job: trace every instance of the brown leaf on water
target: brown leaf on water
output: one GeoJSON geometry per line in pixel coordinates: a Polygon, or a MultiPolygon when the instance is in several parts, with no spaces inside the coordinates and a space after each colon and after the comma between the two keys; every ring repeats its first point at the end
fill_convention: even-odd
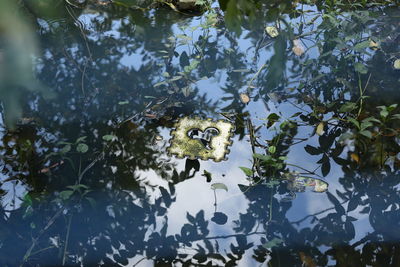
{"type": "Polygon", "coordinates": [[[316,263],[315,263],[311,257],[307,255],[303,252],[299,252],[299,255],[302,262],[303,266],[308,267],[317,267],[316,263]]]}
{"type": "Polygon", "coordinates": [[[242,103],[246,104],[250,102],[250,97],[247,95],[249,94],[243,93],[240,94],[240,99],[242,103]]]}
{"type": "Polygon", "coordinates": [[[154,119],[157,118],[157,115],[152,113],[145,113],[144,116],[150,119],[154,119]]]}
{"type": "Polygon", "coordinates": [[[299,39],[295,39],[294,41],[293,39],[293,46],[292,50],[296,56],[300,56],[304,54],[305,50],[305,49],[300,40],[299,39]]]}
{"type": "Polygon", "coordinates": [[[60,165],[64,164],[64,161],[59,161],[61,162],[58,162],[48,167],[43,168],[37,173],[46,173],[48,172],[52,169],[58,166],[62,166],[60,165]]]}

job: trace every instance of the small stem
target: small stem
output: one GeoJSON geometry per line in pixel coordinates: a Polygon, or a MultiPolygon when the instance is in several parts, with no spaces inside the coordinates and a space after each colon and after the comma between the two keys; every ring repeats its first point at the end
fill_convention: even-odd
{"type": "Polygon", "coordinates": [[[315,175],[322,178],[321,176],[316,173],[314,172],[316,171],[310,171],[304,168],[294,164],[286,163],[286,165],[295,167],[307,172],[308,173],[314,175],[315,175]]]}
{"type": "MultiPolygon", "coordinates": [[[[296,221],[290,222],[292,224],[299,224],[304,221],[308,218],[318,215],[319,215],[333,209],[335,209],[335,207],[332,207],[325,209],[313,214],[310,214],[301,219],[296,221]]],[[[344,204],[350,200],[346,200],[342,202],[339,204],[344,204]]]]}
{"type": "MultiPolygon", "coordinates": [[[[232,235],[217,236],[207,237],[203,238],[203,240],[218,239],[225,239],[233,237],[241,236],[244,234],[230,234],[232,235]]],[[[264,232],[252,232],[245,235],[248,236],[249,236],[257,234],[267,234],[264,232]]],[[[199,240],[201,240],[200,238],[199,240]]]]}
{"type": "Polygon", "coordinates": [[[272,203],[273,199],[273,193],[272,195],[273,188],[271,188],[271,192],[270,203],[269,215],[269,219],[268,222],[271,222],[272,220],[272,205],[273,207],[272,203]]]}
{"type": "Polygon", "coordinates": [[[65,242],[63,255],[62,262],[62,266],[64,266],[66,261],[67,251],[68,244],[70,231],[71,223],[73,215],[71,213],[71,216],[69,218],[67,229],[66,239],[65,242]]]}
{"type": "Polygon", "coordinates": [[[217,200],[216,191],[214,188],[214,203],[215,211],[214,212],[218,211],[217,210],[217,200]]]}
{"type": "Polygon", "coordinates": [[[266,63],[264,63],[258,70],[251,79],[248,84],[247,87],[246,91],[249,91],[252,85],[252,83],[256,77],[260,74],[261,70],[266,66],[266,63]]]}

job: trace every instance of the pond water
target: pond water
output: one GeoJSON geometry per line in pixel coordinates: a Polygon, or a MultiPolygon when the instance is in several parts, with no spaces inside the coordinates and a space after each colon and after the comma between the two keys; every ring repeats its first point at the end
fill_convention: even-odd
{"type": "MultiPolygon", "coordinates": [[[[2,102],[0,137],[0,266],[386,266],[400,266],[400,174],[400,107],[400,8],[391,2],[368,6],[306,1],[227,1],[211,2],[200,14],[176,10],[174,4],[149,6],[146,1],[26,1],[15,6],[7,1],[0,5],[0,98],[2,102]],[[225,148],[226,158],[222,161],[179,158],[167,152],[180,118],[184,117],[229,122],[234,126],[231,145],[225,148]]],[[[211,140],[203,149],[213,149],[211,140]]]]}

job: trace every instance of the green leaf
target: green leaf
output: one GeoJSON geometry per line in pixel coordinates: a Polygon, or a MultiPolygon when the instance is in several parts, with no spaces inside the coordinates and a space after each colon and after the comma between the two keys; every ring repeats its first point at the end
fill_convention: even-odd
{"type": "Polygon", "coordinates": [[[389,111],[385,109],[383,110],[381,110],[380,113],[381,117],[385,118],[389,115],[389,111]]]}
{"type": "Polygon", "coordinates": [[[273,238],[273,239],[264,244],[263,245],[264,248],[269,249],[279,246],[282,242],[283,244],[283,240],[278,238],[273,238]]]}
{"type": "Polygon", "coordinates": [[[274,154],[276,151],[276,147],[274,146],[269,146],[268,151],[272,154],[274,154]]]}
{"type": "Polygon", "coordinates": [[[357,107],[356,103],[351,102],[347,102],[340,107],[339,112],[343,113],[346,112],[350,112],[355,109],[357,108],[357,107]]]}
{"type": "Polygon", "coordinates": [[[122,101],[118,102],[118,105],[125,105],[129,104],[129,101],[122,101]]]}
{"type": "Polygon", "coordinates": [[[360,122],[353,118],[348,118],[348,121],[352,123],[359,129],[360,129],[360,122]]]}
{"type": "Polygon", "coordinates": [[[29,194],[30,193],[26,193],[23,198],[23,205],[27,206],[31,206],[33,204],[32,199],[29,194]]]}
{"type": "Polygon", "coordinates": [[[363,130],[364,130],[374,125],[369,121],[362,120],[364,121],[361,122],[360,129],[363,130]]]}
{"type": "Polygon", "coordinates": [[[80,153],[86,153],[88,150],[89,149],[88,145],[87,145],[83,143],[79,143],[76,148],[76,151],[80,153]]]}
{"type": "Polygon", "coordinates": [[[69,145],[66,145],[62,148],[60,152],[64,154],[69,152],[71,149],[71,145],[67,144],[69,145]]]}
{"type": "Polygon", "coordinates": [[[354,66],[356,71],[362,74],[366,74],[368,73],[368,69],[363,63],[357,62],[354,66]]]}
{"type": "Polygon", "coordinates": [[[67,144],[71,145],[73,143],[70,142],[60,141],[56,143],[59,145],[69,145],[67,144]]]}
{"type": "Polygon", "coordinates": [[[253,176],[253,172],[252,169],[244,167],[239,167],[245,174],[245,175],[250,177],[253,176]]]}
{"type": "Polygon", "coordinates": [[[178,76],[174,76],[168,81],[171,82],[176,81],[182,79],[183,77],[179,75],[178,76]]]}
{"type": "Polygon", "coordinates": [[[228,189],[226,185],[222,183],[214,183],[211,185],[211,189],[215,190],[220,189],[224,189],[222,190],[228,191],[228,189]]]}
{"type": "Polygon", "coordinates": [[[162,85],[166,85],[168,83],[165,81],[161,81],[163,82],[159,82],[153,85],[155,86],[152,87],[158,87],[162,85]]]}
{"type": "Polygon", "coordinates": [[[367,130],[362,130],[364,131],[360,131],[359,134],[360,134],[367,137],[367,138],[371,139],[372,137],[372,133],[371,132],[367,130]]]}
{"type": "Polygon", "coordinates": [[[88,136],[81,136],[83,137],[79,137],[75,142],[77,144],[78,143],[85,142],[87,137],[88,136]]]}
{"type": "Polygon", "coordinates": [[[372,122],[381,123],[381,121],[373,117],[367,117],[369,118],[365,118],[362,122],[372,122]]]}
{"type": "Polygon", "coordinates": [[[395,114],[390,117],[393,119],[399,119],[400,121],[400,114],[395,114]]]}
{"type": "Polygon", "coordinates": [[[342,134],[339,138],[338,140],[340,144],[341,143],[345,142],[345,141],[353,138],[353,134],[349,132],[342,134]]]}
{"type": "Polygon", "coordinates": [[[361,51],[369,47],[370,45],[370,41],[368,40],[366,41],[365,41],[358,43],[354,46],[354,50],[357,51],[361,51]]]}
{"type": "Polygon", "coordinates": [[[69,199],[74,192],[71,190],[64,190],[66,191],[61,191],[59,195],[62,200],[65,200],[69,199]]]}
{"type": "Polygon", "coordinates": [[[397,108],[398,104],[393,104],[391,105],[386,109],[389,111],[390,112],[397,108]]]}
{"type": "Polygon", "coordinates": [[[255,154],[254,152],[253,157],[261,160],[265,162],[269,162],[273,160],[273,158],[269,155],[264,155],[256,153],[255,154]]]}
{"type": "Polygon", "coordinates": [[[106,141],[111,141],[117,138],[115,135],[105,135],[101,138],[106,141]]]}

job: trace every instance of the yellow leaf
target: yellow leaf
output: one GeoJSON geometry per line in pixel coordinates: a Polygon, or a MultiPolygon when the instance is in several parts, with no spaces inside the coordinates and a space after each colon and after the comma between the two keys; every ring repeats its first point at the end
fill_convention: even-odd
{"type": "Polygon", "coordinates": [[[352,160],[358,163],[359,163],[360,159],[358,155],[359,154],[354,153],[350,153],[352,154],[350,155],[352,160]]]}
{"type": "Polygon", "coordinates": [[[273,38],[277,37],[279,34],[279,33],[276,27],[272,26],[267,26],[265,29],[269,36],[273,38]]]}
{"type": "Polygon", "coordinates": [[[324,122],[320,122],[317,127],[316,129],[316,133],[320,136],[322,136],[324,133],[324,122]]]}
{"type": "Polygon", "coordinates": [[[394,62],[394,65],[393,65],[395,69],[398,69],[396,70],[400,69],[400,59],[396,59],[394,62]]]}

